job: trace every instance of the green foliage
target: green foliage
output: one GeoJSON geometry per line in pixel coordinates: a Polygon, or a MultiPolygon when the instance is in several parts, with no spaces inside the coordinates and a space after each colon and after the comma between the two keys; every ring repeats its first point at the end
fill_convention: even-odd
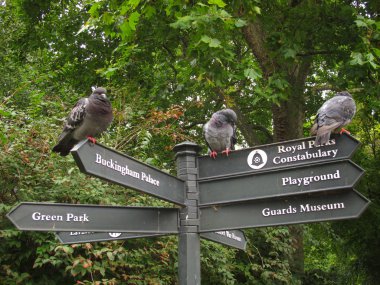
{"type": "MultiPolygon", "coordinates": [[[[366,176],[356,188],[372,200],[371,206],[359,220],[306,226],[304,233],[305,265],[304,284],[375,284],[378,279],[379,192],[379,64],[379,23],[375,5],[367,2],[353,5],[343,1],[186,1],[172,0],[155,2],[139,0],[115,1],[50,1],[8,0],[0,5],[0,27],[3,35],[0,39],[0,177],[0,284],[177,284],[177,236],[76,245],[61,245],[51,233],[22,232],[15,230],[5,216],[19,201],[41,201],[113,205],[172,206],[166,202],[81,174],[70,156],[63,158],[51,152],[67,112],[79,98],[89,94],[91,86],[107,86],[115,112],[115,118],[109,130],[99,141],[109,146],[169,172],[175,173],[173,146],[185,140],[196,141],[206,149],[202,136],[202,125],[213,111],[226,106],[239,109],[239,145],[246,146],[270,141],[278,126],[274,124],[275,107],[282,108],[287,101],[291,107],[289,113],[299,105],[306,119],[295,123],[304,127],[304,134],[308,135],[313,115],[324,100],[323,95],[332,96],[332,91],[346,89],[353,93],[358,105],[358,112],[349,130],[362,142],[362,148],[354,160],[366,170],[366,176]],[[255,40],[263,34],[264,44],[258,50],[251,47],[261,42],[249,42],[249,28],[256,27],[255,40]]],[[[206,241],[202,242],[202,284],[300,284],[290,265],[296,250],[295,239],[286,227],[247,229],[248,248],[246,253],[206,241]]],[[[287,130],[297,127],[284,120],[287,130]]]]}

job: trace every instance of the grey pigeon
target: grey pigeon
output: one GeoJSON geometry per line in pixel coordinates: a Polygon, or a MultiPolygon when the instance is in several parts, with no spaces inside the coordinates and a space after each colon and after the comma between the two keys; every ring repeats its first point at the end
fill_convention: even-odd
{"type": "Polygon", "coordinates": [[[218,152],[222,152],[222,154],[226,154],[228,156],[230,150],[234,150],[234,146],[236,142],[236,131],[237,115],[233,110],[229,109],[224,109],[214,113],[211,118],[203,127],[203,131],[204,137],[208,146],[210,150],[210,156],[215,159],[218,152]]]}
{"type": "Polygon", "coordinates": [[[350,133],[343,128],[343,127],[350,123],[356,111],[356,106],[351,94],[347,91],[343,91],[338,93],[333,97],[325,102],[318,111],[314,124],[310,131],[311,135],[316,135],[315,146],[323,145],[327,143],[330,137],[331,132],[335,132],[341,129],[341,133],[344,132],[350,133]]]}
{"type": "Polygon", "coordinates": [[[61,134],[58,139],[58,143],[53,147],[52,151],[58,153],[62,156],[68,155],[73,146],[83,139],[87,138],[94,143],[96,139],[92,138],[98,135],[107,129],[113,119],[112,106],[106,95],[106,89],[100,87],[95,89],[89,97],[80,99],[76,104],[68,117],[61,134]]]}

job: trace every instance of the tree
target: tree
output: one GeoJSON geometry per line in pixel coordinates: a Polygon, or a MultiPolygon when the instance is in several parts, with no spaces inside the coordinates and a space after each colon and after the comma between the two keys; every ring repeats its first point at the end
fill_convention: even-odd
{"type": "MultiPolygon", "coordinates": [[[[70,160],[61,160],[50,156],[49,147],[54,141],[66,112],[78,98],[88,93],[90,86],[105,84],[110,92],[115,111],[115,120],[106,136],[107,144],[142,160],[170,171],[174,171],[172,147],[183,140],[192,140],[204,146],[200,128],[212,112],[225,106],[235,109],[239,119],[239,145],[246,146],[297,138],[308,134],[313,115],[324,99],[336,91],[345,89],[354,94],[362,116],[352,124],[373,152],[364,152],[377,158],[377,140],[374,132],[378,127],[379,37],[378,7],[374,2],[322,1],[229,1],[218,0],[198,1],[106,1],[66,2],[17,0],[2,2],[2,29],[8,37],[2,37],[1,51],[10,57],[3,57],[0,114],[2,121],[0,135],[2,152],[0,174],[3,180],[1,201],[4,214],[16,200],[51,200],[60,202],[144,204],[157,205],[158,201],[84,176],[77,171],[70,160]],[[78,193],[71,189],[84,189],[78,193]]],[[[164,267],[175,262],[173,239],[148,241],[128,241],[123,248],[117,243],[74,247],[58,245],[51,239],[47,242],[38,235],[9,230],[1,233],[5,241],[0,267],[8,283],[18,279],[39,282],[44,278],[30,272],[31,264],[38,268],[55,269],[66,283],[70,280],[89,282],[103,279],[111,285],[114,279],[135,284],[175,283],[174,271],[164,271],[164,267]],[[23,242],[28,241],[36,251],[26,250],[27,255],[18,254],[18,263],[12,266],[12,238],[16,238],[18,248],[25,249],[23,242]],[[144,262],[151,264],[150,273],[138,266],[144,262]],[[128,248],[133,248],[133,258],[128,258],[128,248]],[[159,280],[153,276],[162,273],[159,280]]],[[[247,254],[239,253],[205,242],[203,264],[214,281],[225,284],[251,284],[296,283],[303,277],[303,254],[302,227],[248,230],[251,244],[247,254]],[[222,252],[220,258],[213,258],[214,251],[222,252]],[[233,265],[227,262],[234,257],[233,265]]],[[[352,249],[351,254],[360,260],[368,260],[367,267],[372,258],[352,249]]],[[[350,248],[353,235],[341,235],[350,248]]],[[[376,184],[362,190],[378,193],[376,184]]],[[[375,173],[375,158],[368,167],[375,173]]],[[[365,270],[368,281],[371,277],[371,270],[365,270]]]]}

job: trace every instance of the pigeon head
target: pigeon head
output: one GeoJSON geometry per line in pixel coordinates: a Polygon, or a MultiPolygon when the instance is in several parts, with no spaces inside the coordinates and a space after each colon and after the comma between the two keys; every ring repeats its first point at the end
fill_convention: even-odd
{"type": "Polygon", "coordinates": [[[108,97],[106,96],[107,92],[105,88],[99,87],[97,88],[93,91],[92,95],[95,95],[96,97],[100,96],[104,98],[108,97]]]}
{"type": "Polygon", "coordinates": [[[103,102],[108,104],[109,101],[106,94],[107,92],[105,88],[99,87],[95,89],[90,96],[90,98],[95,99],[95,100],[103,102]]]}
{"type": "Polygon", "coordinates": [[[231,109],[224,109],[215,113],[218,118],[219,116],[219,120],[228,122],[229,123],[233,125],[235,125],[237,121],[237,116],[235,112],[231,109]]]}

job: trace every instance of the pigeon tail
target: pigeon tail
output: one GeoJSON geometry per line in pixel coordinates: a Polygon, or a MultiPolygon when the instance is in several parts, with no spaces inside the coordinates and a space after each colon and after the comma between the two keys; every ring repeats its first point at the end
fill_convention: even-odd
{"type": "Polygon", "coordinates": [[[310,130],[310,135],[314,136],[315,135],[317,134],[318,125],[319,124],[315,123],[310,130]]]}
{"type": "Polygon", "coordinates": [[[331,131],[326,131],[326,132],[318,134],[315,140],[315,141],[314,145],[317,146],[323,145],[327,143],[329,141],[330,137],[331,131]]]}
{"type": "Polygon", "coordinates": [[[58,153],[62,156],[66,156],[70,153],[71,149],[80,141],[71,138],[71,139],[66,141],[64,140],[60,141],[58,144],[53,147],[52,151],[58,153]]]}
{"type": "Polygon", "coordinates": [[[329,141],[332,130],[333,131],[341,126],[341,123],[339,122],[335,122],[334,124],[322,126],[317,129],[315,144],[315,146],[318,146],[326,144],[329,141]]]}

